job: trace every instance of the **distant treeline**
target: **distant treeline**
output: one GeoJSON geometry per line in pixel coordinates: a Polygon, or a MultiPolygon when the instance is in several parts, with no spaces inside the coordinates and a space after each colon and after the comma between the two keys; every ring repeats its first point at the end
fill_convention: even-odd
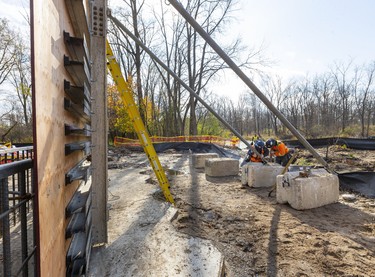
{"type": "MultiPolygon", "coordinates": [[[[325,136],[343,136],[366,137],[375,135],[375,61],[363,66],[355,66],[351,63],[345,64],[336,64],[330,71],[323,74],[296,80],[292,79],[286,82],[279,77],[264,76],[259,87],[268,98],[295,127],[300,130],[303,135],[311,138],[325,136]]],[[[277,118],[251,93],[245,93],[237,104],[227,101],[218,100],[215,104],[218,110],[228,121],[232,125],[242,133],[251,135],[255,133],[260,134],[274,135],[285,138],[289,133],[277,118]]]]}

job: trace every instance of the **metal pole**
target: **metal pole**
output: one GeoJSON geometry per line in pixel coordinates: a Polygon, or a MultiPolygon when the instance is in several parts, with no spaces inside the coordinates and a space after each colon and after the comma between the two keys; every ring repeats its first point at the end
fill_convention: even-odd
{"type": "MultiPolygon", "coordinates": [[[[23,277],[27,277],[29,269],[28,268],[28,262],[26,262],[28,258],[28,243],[27,236],[28,238],[27,229],[27,203],[23,204],[20,208],[21,230],[21,249],[22,261],[23,265],[21,269],[23,273],[22,275],[23,277]]],[[[26,169],[18,174],[18,182],[20,194],[21,198],[22,197],[26,196],[26,185],[27,187],[26,179],[26,175],[28,171],[28,169],[26,169]]]]}
{"type": "Polygon", "coordinates": [[[9,215],[8,211],[9,211],[8,188],[8,178],[0,178],[0,214],[5,213],[7,214],[1,219],[1,231],[3,242],[3,276],[11,276],[11,250],[10,243],[11,245],[10,230],[9,215]]]}
{"type": "Polygon", "coordinates": [[[305,148],[309,150],[313,155],[324,167],[328,168],[328,164],[315,150],[309,143],[299,132],[281,113],[266,97],[258,88],[233,61],[220,47],[209,35],[190,15],[178,1],[174,0],[168,0],[170,3],[185,19],[202,37],[213,49],[243,81],[258,97],[278,118],[297,138],[305,148]]]}
{"type": "Polygon", "coordinates": [[[109,11],[108,16],[114,23],[117,26],[121,29],[139,45],[149,54],[151,58],[155,61],[161,66],[174,78],[187,90],[203,105],[219,120],[230,130],[244,143],[250,148],[251,144],[239,133],[228,123],[218,114],[196,93],[181,79],[170,69],[157,57],[153,53],[153,52],[144,45],[137,37],[133,35],[131,31],[126,28],[119,20],[112,16],[109,11]]]}

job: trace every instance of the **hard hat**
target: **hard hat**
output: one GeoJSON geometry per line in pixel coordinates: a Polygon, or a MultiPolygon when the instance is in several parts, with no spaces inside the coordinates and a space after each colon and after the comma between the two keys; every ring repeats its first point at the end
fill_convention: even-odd
{"type": "Polygon", "coordinates": [[[254,144],[255,148],[258,153],[263,154],[265,147],[265,145],[263,141],[261,140],[256,140],[254,144]]]}
{"type": "Polygon", "coordinates": [[[266,147],[269,148],[277,145],[277,141],[276,140],[271,138],[272,139],[268,139],[266,142],[266,147]]]}

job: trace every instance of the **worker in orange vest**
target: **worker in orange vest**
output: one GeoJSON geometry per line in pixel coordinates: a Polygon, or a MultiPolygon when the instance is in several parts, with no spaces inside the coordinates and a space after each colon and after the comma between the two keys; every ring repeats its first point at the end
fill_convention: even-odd
{"type": "Polygon", "coordinates": [[[276,141],[276,140],[271,138],[266,141],[266,147],[271,149],[270,150],[270,157],[275,156],[276,158],[276,163],[278,163],[283,166],[287,164],[291,157],[291,154],[292,150],[287,147],[284,143],[280,141],[276,141]]]}

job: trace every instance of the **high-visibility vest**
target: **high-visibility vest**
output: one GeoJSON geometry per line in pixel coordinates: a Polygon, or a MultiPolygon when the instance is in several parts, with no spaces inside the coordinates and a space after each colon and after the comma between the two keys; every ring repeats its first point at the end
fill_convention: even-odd
{"type": "Polygon", "coordinates": [[[286,145],[282,142],[278,142],[277,145],[272,147],[271,150],[272,150],[274,155],[280,157],[286,155],[289,151],[289,150],[286,145]]]}

